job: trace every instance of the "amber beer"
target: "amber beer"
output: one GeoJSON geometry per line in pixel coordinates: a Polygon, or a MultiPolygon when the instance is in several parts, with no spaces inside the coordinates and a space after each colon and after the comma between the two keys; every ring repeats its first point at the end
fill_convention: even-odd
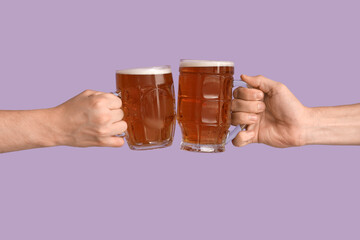
{"type": "Polygon", "coordinates": [[[170,146],[173,140],[175,123],[175,98],[172,74],[170,66],[161,66],[163,67],[142,68],[121,70],[116,72],[116,78],[117,92],[119,92],[123,103],[122,107],[124,112],[124,119],[127,123],[128,127],[126,134],[126,139],[130,148],[134,150],[138,150],[151,149],[170,146]]]}
{"type": "Polygon", "coordinates": [[[179,87],[178,102],[178,111],[177,118],[182,131],[182,138],[181,149],[190,151],[209,152],[221,152],[225,150],[225,142],[231,122],[231,109],[232,89],[234,69],[234,63],[226,61],[185,60],[181,60],[180,65],[179,87]]]}

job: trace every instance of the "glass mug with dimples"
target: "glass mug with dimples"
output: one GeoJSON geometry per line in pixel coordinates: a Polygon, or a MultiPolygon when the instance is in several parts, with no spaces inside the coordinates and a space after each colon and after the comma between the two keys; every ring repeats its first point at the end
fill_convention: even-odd
{"type": "Polygon", "coordinates": [[[234,81],[233,75],[234,73],[234,63],[230,61],[189,60],[180,60],[180,67],[177,118],[179,124],[182,132],[182,140],[180,148],[183,150],[199,152],[221,152],[225,151],[225,144],[231,141],[246,126],[236,126],[229,134],[228,130],[231,124],[231,111],[232,89],[234,85],[246,87],[245,82],[238,80],[234,81]]]}
{"type": "Polygon", "coordinates": [[[116,93],[122,100],[122,108],[124,112],[124,119],[128,126],[125,136],[130,149],[135,150],[155,149],[170,146],[173,140],[176,119],[175,104],[175,97],[172,74],[170,66],[161,66],[159,67],[140,68],[120,70],[116,71],[116,93]]]}

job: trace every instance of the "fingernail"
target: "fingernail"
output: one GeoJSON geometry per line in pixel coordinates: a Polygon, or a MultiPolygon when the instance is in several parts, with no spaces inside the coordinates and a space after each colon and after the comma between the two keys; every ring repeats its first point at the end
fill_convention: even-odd
{"type": "Polygon", "coordinates": [[[250,132],[248,132],[249,137],[254,137],[255,135],[256,134],[252,131],[250,132]]]}
{"type": "Polygon", "coordinates": [[[264,93],[260,92],[256,94],[256,98],[258,99],[262,99],[263,98],[263,94],[264,93]]]}
{"type": "Polygon", "coordinates": [[[257,115],[249,115],[249,119],[255,121],[257,120],[257,115]]]}
{"type": "Polygon", "coordinates": [[[258,110],[262,111],[265,110],[265,105],[263,103],[259,103],[258,106],[258,110]]]}

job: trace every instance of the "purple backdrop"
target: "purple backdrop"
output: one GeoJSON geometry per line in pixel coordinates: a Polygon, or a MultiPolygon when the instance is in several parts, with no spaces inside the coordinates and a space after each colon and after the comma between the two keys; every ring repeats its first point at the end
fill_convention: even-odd
{"type": "MultiPolygon", "coordinates": [[[[308,146],[299,148],[277,149],[258,144],[240,148],[229,146],[224,154],[199,154],[179,151],[181,133],[177,127],[173,146],[165,149],[142,152],[130,151],[127,146],[120,149],[59,147],[0,154],[0,239],[62,239],[165,239],[360,239],[360,195],[359,190],[360,148],[348,146],[308,146]]],[[[232,60],[236,63],[236,74],[261,74],[286,84],[306,106],[339,105],[359,102],[359,60],[360,52],[358,1],[246,1],[226,0],[217,2],[188,0],[178,1],[83,1],[75,0],[49,1],[1,0],[0,5],[0,109],[29,109],[55,106],[87,88],[103,91],[112,91],[115,87],[115,69],[171,64],[176,88],[178,81],[178,63],[180,58],[232,60]]]]}

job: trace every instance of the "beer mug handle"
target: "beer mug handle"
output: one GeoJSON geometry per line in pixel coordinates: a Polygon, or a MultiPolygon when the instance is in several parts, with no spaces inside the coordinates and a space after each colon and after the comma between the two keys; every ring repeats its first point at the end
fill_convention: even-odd
{"type": "MultiPolygon", "coordinates": [[[[247,130],[246,129],[246,125],[238,125],[231,131],[229,133],[226,139],[226,144],[230,142],[236,137],[239,132],[247,130]]],[[[233,83],[233,88],[236,87],[245,87],[247,88],[248,86],[244,81],[240,80],[234,80],[233,83]]]]}
{"type": "MultiPolygon", "coordinates": [[[[112,94],[120,98],[121,100],[121,92],[120,91],[118,92],[111,92],[112,94]]],[[[125,135],[125,131],[124,133],[115,135],[117,137],[125,137],[126,133],[125,135]]]]}

